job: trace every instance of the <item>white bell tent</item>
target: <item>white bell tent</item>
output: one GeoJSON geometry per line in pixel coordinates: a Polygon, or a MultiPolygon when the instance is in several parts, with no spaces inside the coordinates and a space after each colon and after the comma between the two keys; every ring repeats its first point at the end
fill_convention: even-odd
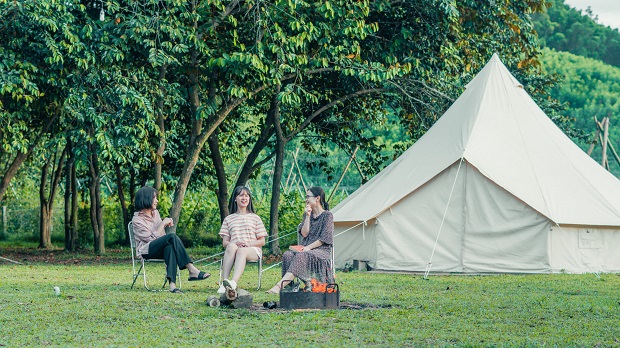
{"type": "Polygon", "coordinates": [[[465,273],[489,273],[620,272],[620,181],[593,160],[569,139],[542,111],[495,54],[488,63],[467,86],[464,92],[426,134],[391,164],[334,208],[335,259],[337,268],[356,260],[365,261],[374,269],[395,271],[465,273]]]}

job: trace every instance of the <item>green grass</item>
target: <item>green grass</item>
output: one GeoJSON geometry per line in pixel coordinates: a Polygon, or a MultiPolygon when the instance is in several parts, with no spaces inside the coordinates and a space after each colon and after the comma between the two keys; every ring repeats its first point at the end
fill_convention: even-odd
{"type": "MultiPolygon", "coordinates": [[[[182,282],[184,294],[177,295],[166,292],[148,292],[139,285],[131,290],[131,261],[127,258],[122,263],[88,259],[83,263],[52,264],[47,261],[18,265],[0,262],[0,346],[104,346],[108,347],[187,346],[363,346],[587,346],[620,346],[620,278],[617,274],[591,275],[566,275],[432,276],[427,281],[416,275],[368,273],[364,272],[338,273],[337,278],[341,291],[341,303],[349,309],[288,311],[259,309],[241,310],[207,307],[205,299],[216,292],[217,268],[209,267],[214,278],[201,282],[182,282]],[[61,296],[54,296],[53,286],[61,287],[61,296]]],[[[251,291],[256,305],[278,298],[263,292],[278,280],[280,268],[265,272],[263,290],[254,291],[257,278],[254,266],[249,266],[239,285],[251,291]]],[[[151,278],[158,286],[163,276],[163,266],[148,265],[151,278]]],[[[182,277],[187,279],[187,271],[182,271],[182,277]]]]}

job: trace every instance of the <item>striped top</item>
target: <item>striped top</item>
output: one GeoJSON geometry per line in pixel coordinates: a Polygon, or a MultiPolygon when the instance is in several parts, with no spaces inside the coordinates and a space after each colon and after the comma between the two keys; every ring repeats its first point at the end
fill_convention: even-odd
{"type": "MultiPolygon", "coordinates": [[[[266,238],[268,235],[264,225],[260,217],[254,213],[242,214],[233,213],[227,216],[223,222],[219,234],[222,237],[228,237],[232,243],[240,242],[244,242],[248,244],[261,238],[266,238]]],[[[262,248],[255,247],[259,256],[262,256],[262,248]]]]}

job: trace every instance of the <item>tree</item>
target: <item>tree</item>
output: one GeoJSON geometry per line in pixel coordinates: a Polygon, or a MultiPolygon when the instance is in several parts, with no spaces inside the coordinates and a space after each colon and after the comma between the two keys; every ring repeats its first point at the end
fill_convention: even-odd
{"type": "Polygon", "coordinates": [[[51,231],[53,211],[54,201],[60,180],[65,159],[67,152],[67,147],[60,151],[57,150],[52,153],[50,157],[44,159],[44,164],[41,170],[41,176],[39,193],[40,205],[40,229],[39,248],[47,248],[51,247],[51,231]],[[51,165],[51,176],[49,175],[51,165]]]}

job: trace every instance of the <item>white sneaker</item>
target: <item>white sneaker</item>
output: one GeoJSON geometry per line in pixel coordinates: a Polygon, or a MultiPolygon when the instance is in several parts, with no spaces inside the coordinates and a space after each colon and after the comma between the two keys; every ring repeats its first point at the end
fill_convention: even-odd
{"type": "Polygon", "coordinates": [[[237,290],[236,292],[237,286],[236,282],[232,280],[224,279],[223,284],[226,290],[225,294],[227,299],[231,301],[233,301],[237,299],[238,295],[237,290]]]}
{"type": "Polygon", "coordinates": [[[218,294],[224,294],[226,291],[225,287],[222,285],[220,285],[219,289],[217,291],[218,294]]]}
{"type": "Polygon", "coordinates": [[[237,285],[235,281],[233,280],[224,279],[223,282],[223,286],[230,289],[235,290],[237,289],[237,285]]]}

